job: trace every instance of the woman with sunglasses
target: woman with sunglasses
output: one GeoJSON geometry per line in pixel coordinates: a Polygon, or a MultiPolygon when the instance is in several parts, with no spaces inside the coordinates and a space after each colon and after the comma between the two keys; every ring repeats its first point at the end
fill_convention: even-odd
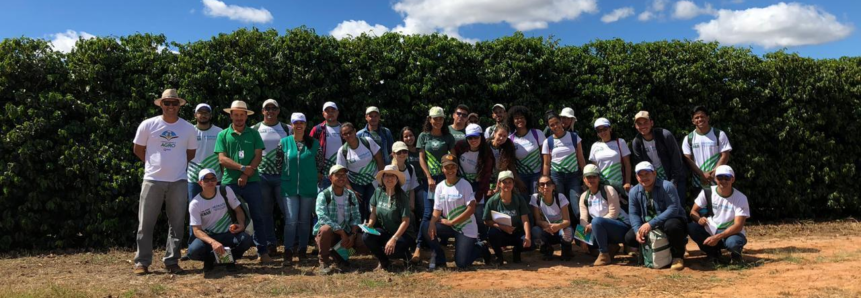
{"type": "Polygon", "coordinates": [[[619,191],[624,190],[625,193],[620,195],[627,197],[627,193],[631,187],[631,177],[632,170],[630,160],[631,153],[625,140],[621,138],[616,137],[612,130],[610,121],[605,118],[598,118],[594,123],[597,134],[600,139],[593,144],[590,151],[589,160],[597,166],[605,183],[611,185],[619,191]]]}
{"type": "Polygon", "coordinates": [[[552,260],[554,249],[552,245],[557,243],[561,244],[561,257],[563,261],[569,261],[573,256],[572,245],[573,237],[573,233],[571,217],[569,213],[570,203],[565,195],[557,192],[555,183],[549,176],[545,175],[538,180],[538,192],[532,195],[530,202],[536,219],[536,224],[532,229],[532,233],[533,237],[537,237],[536,245],[540,245],[540,250],[544,260],[552,260]]]}
{"type": "Polygon", "coordinates": [[[374,177],[378,171],[383,169],[384,164],[380,148],[374,141],[363,138],[357,138],[355,126],[351,122],[346,122],[341,124],[341,136],[344,141],[344,145],[338,150],[337,155],[336,164],[340,165],[348,169],[348,181],[347,188],[355,193],[359,200],[360,205],[359,210],[361,215],[362,221],[368,221],[370,208],[369,205],[371,197],[375,190],[374,177]]]}
{"type": "Polygon", "coordinates": [[[498,265],[504,265],[503,251],[502,246],[513,246],[513,263],[521,263],[521,252],[525,249],[531,247],[532,237],[529,218],[528,219],[529,209],[525,199],[514,191],[514,176],[512,172],[508,171],[499,172],[498,181],[500,191],[488,200],[483,216],[485,224],[489,227],[488,234],[488,239],[494,251],[498,265]],[[501,220],[494,220],[494,213],[507,215],[508,220],[507,224],[501,220]]]}
{"type": "MultiPolygon", "coordinates": [[[[566,197],[577,198],[582,191],[581,178],[582,168],[586,164],[583,154],[581,140],[576,132],[566,131],[563,126],[560,117],[550,110],[546,115],[546,120],[552,133],[544,142],[542,146],[543,162],[543,175],[551,177],[556,186],[557,191],[565,195],[566,197]]],[[[574,212],[575,219],[579,212],[574,212]]]]}
{"type": "Polygon", "coordinates": [[[320,149],[319,142],[311,137],[307,128],[305,115],[301,113],[293,113],[291,119],[293,134],[281,139],[277,151],[281,153],[276,156],[276,167],[281,169],[281,192],[284,220],[284,243],[285,247],[284,260],[284,266],[292,266],[295,242],[298,235],[298,245],[295,253],[300,261],[304,259],[311,232],[311,221],[315,206],[317,193],[316,185],[320,177],[318,169],[324,165],[323,153],[320,149]]]}
{"type": "MultiPolygon", "coordinates": [[[[481,127],[476,124],[469,124],[465,130],[466,139],[456,143],[452,153],[459,161],[460,170],[465,178],[470,184],[474,191],[477,204],[476,210],[476,214],[483,214],[485,204],[485,200],[489,187],[491,175],[495,166],[495,160],[492,152],[483,137],[481,127]]],[[[478,221],[479,237],[482,240],[486,240],[487,228],[482,221],[478,221]]]]}

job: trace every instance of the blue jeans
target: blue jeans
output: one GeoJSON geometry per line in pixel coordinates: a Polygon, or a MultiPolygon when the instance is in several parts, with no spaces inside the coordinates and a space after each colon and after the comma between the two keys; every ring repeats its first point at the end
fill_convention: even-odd
{"type": "Polygon", "coordinates": [[[360,196],[359,209],[363,223],[369,219],[370,211],[370,201],[376,189],[373,183],[369,184],[363,185],[352,184],[353,190],[357,192],[360,196]]]}
{"type": "Polygon", "coordinates": [[[434,264],[438,267],[446,267],[446,256],[439,240],[445,238],[455,238],[455,263],[458,268],[464,268],[471,265],[480,256],[480,252],[487,249],[477,239],[468,237],[461,233],[456,231],[451,227],[442,224],[438,222],[436,224],[436,238],[432,239],[428,236],[429,221],[422,223],[421,231],[426,243],[430,246],[433,251],[429,264],[434,264]]]}
{"type": "Polygon", "coordinates": [[[722,240],[720,240],[716,246],[709,246],[703,244],[706,239],[711,236],[705,229],[706,228],[695,222],[690,222],[688,225],[689,234],[692,240],[697,244],[701,251],[712,257],[718,257],[721,253],[721,249],[727,249],[733,256],[742,254],[743,249],[747,242],[746,236],[740,233],[728,237],[722,240]]]}
{"type": "Polygon", "coordinates": [[[538,173],[524,174],[520,174],[519,177],[526,186],[527,192],[524,196],[524,197],[528,197],[537,192],[536,191],[535,185],[539,179],[542,174],[540,172],[538,173]]]}
{"type": "Polygon", "coordinates": [[[297,195],[291,196],[287,196],[283,198],[286,212],[284,214],[284,241],[285,251],[292,250],[298,236],[298,247],[297,251],[306,251],[311,233],[311,226],[312,214],[315,208],[316,198],[304,197],[297,195]]]}
{"type": "MultiPolygon", "coordinates": [[[[415,190],[415,198],[414,223],[413,223],[415,227],[420,227],[424,220],[426,200],[427,200],[428,188],[428,184],[426,179],[418,178],[419,186],[415,190]]],[[[419,236],[416,240],[417,247],[421,247],[423,241],[423,237],[419,236]]]]}
{"type": "Polygon", "coordinates": [[[281,185],[281,175],[264,174],[261,174],[261,189],[263,205],[263,225],[265,225],[268,231],[272,231],[267,235],[266,244],[272,246],[277,245],[277,240],[275,234],[275,225],[273,215],[277,204],[278,209],[281,214],[285,214],[284,209],[281,185]]]}
{"type": "Polygon", "coordinates": [[[242,196],[247,203],[253,224],[254,224],[254,232],[253,239],[259,254],[269,254],[265,240],[269,238],[268,234],[275,232],[268,230],[263,217],[263,201],[260,184],[259,182],[247,182],[245,186],[241,187],[237,184],[228,184],[227,187],[230,187],[237,195],[242,196]]]}
{"type": "Polygon", "coordinates": [[[582,176],[581,172],[569,173],[562,173],[554,171],[551,171],[551,178],[555,185],[557,192],[563,194],[572,202],[578,202],[580,195],[582,192],[582,176]]]}
{"type": "MultiPolygon", "coordinates": [[[[485,203],[476,201],[477,205],[476,206],[475,217],[480,220],[477,220],[477,224],[479,235],[479,240],[487,240],[487,232],[488,228],[481,219],[483,218],[485,203]]],[[[475,183],[470,183],[473,189],[473,191],[477,191],[478,182],[473,182],[475,183]]],[[[487,199],[483,200],[486,202],[487,199]]]]}
{"type": "MultiPolygon", "coordinates": [[[[237,234],[233,234],[229,232],[212,235],[209,236],[223,245],[222,246],[231,248],[231,253],[236,261],[237,260],[241,259],[244,253],[251,247],[252,243],[251,236],[250,236],[244,232],[237,234]]],[[[202,261],[210,257],[214,258],[212,247],[208,244],[199,239],[195,239],[189,246],[187,253],[190,259],[195,260],[202,261]]]]}
{"type": "Polygon", "coordinates": [[[600,217],[598,218],[593,218],[591,222],[592,230],[593,246],[597,244],[599,252],[604,253],[610,252],[608,248],[610,243],[617,244],[624,243],[626,234],[632,228],[620,220],[610,219],[600,217]]]}

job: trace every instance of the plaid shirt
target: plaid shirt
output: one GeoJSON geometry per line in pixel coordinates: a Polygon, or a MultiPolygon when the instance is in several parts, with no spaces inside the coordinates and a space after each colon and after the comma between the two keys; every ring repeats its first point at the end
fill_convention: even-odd
{"type": "Polygon", "coordinates": [[[318,217],[318,221],[313,229],[313,234],[317,234],[319,229],[324,225],[329,225],[334,231],[345,230],[349,233],[351,232],[350,227],[360,225],[362,220],[359,211],[359,205],[356,197],[354,193],[345,188],[344,191],[347,195],[347,206],[345,206],[345,221],[341,223],[337,222],[338,216],[338,208],[334,192],[331,186],[318,194],[315,207],[316,213],[318,217]],[[325,195],[327,192],[331,194],[331,200],[328,204],[325,195]]]}

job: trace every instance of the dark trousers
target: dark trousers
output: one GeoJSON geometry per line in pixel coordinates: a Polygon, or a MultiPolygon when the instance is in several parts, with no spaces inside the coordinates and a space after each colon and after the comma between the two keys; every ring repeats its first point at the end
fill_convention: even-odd
{"type": "Polygon", "coordinates": [[[523,240],[524,234],[522,231],[509,234],[499,229],[491,227],[488,231],[488,240],[495,253],[496,257],[502,257],[502,247],[507,246],[512,246],[515,254],[517,254],[523,251],[523,240]]]}
{"type": "MultiPolygon", "coordinates": [[[[239,260],[243,255],[253,244],[252,237],[244,232],[234,234],[227,232],[209,236],[223,245],[222,246],[231,248],[231,253],[235,260],[239,260]]],[[[214,258],[212,247],[208,244],[199,239],[195,239],[190,245],[187,253],[190,259],[202,261],[208,258],[214,258]]]]}
{"type": "MultiPolygon", "coordinates": [[[[365,245],[368,249],[380,262],[385,264],[389,262],[389,256],[385,252],[386,245],[391,239],[393,235],[381,229],[377,229],[381,235],[373,235],[365,232],[362,237],[365,245]]],[[[391,256],[398,259],[402,258],[405,260],[409,260],[411,256],[409,249],[411,246],[415,244],[415,239],[405,234],[396,240],[395,249],[391,256]]]]}
{"type": "MultiPolygon", "coordinates": [[[[656,227],[652,227],[652,229],[661,229],[667,236],[671,250],[671,254],[673,258],[683,258],[684,256],[687,239],[687,227],[684,219],[677,218],[671,218],[664,222],[663,226],[656,227]]],[[[636,239],[636,230],[630,229],[625,236],[625,242],[628,247],[639,247],[640,243],[636,239]]]]}
{"type": "Polygon", "coordinates": [[[703,244],[706,239],[711,236],[705,229],[706,228],[695,222],[688,223],[688,231],[692,240],[697,244],[701,251],[712,257],[718,257],[721,253],[721,249],[727,249],[734,255],[740,255],[747,242],[746,236],[742,234],[736,234],[719,241],[716,246],[709,246],[703,244]]]}

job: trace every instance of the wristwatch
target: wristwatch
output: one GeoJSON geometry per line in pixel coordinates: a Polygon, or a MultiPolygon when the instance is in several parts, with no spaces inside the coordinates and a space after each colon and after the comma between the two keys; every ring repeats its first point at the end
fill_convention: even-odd
{"type": "Polygon", "coordinates": [[[241,172],[245,172],[246,168],[245,164],[244,166],[243,164],[240,169],[241,172]]]}

